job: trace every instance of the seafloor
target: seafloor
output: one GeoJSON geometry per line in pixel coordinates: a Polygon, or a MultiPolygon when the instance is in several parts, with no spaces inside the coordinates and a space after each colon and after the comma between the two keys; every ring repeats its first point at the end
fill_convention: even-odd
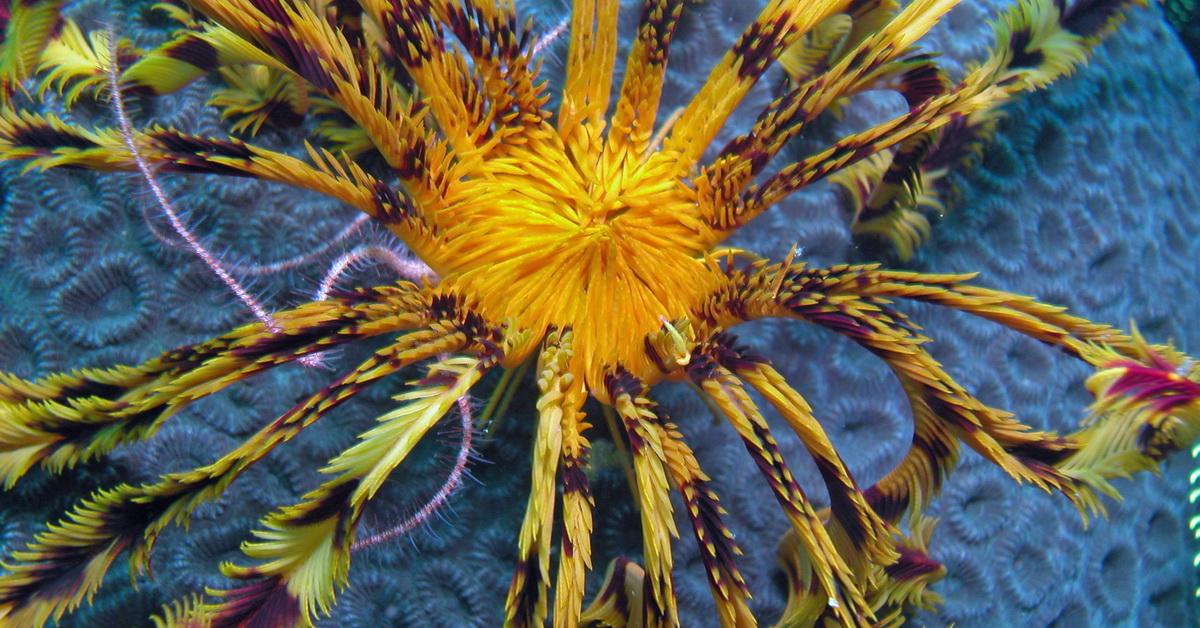
{"type": "MultiPolygon", "coordinates": [[[[1009,107],[999,135],[975,169],[952,175],[963,194],[912,267],[933,272],[982,271],[981,283],[1059,303],[1100,321],[1126,325],[1132,318],[1152,341],[1173,340],[1193,354],[1200,352],[1200,294],[1196,291],[1200,190],[1194,163],[1200,155],[1200,86],[1191,60],[1154,7],[1138,11],[1078,75],[1009,107]]],[[[251,317],[195,260],[152,234],[167,228],[139,181],[129,176],[70,172],[26,173],[6,164],[0,208],[0,368],[28,377],[72,367],[138,362],[166,348],[207,338],[251,317]]],[[[1086,531],[1066,500],[1020,486],[969,454],[931,510],[940,520],[931,553],[949,567],[940,609],[915,617],[917,625],[1194,626],[1197,621],[1186,502],[1188,459],[1169,460],[1162,474],[1118,483],[1126,498],[1086,531]]],[[[474,479],[454,499],[452,511],[410,538],[355,556],[351,581],[328,626],[494,626],[499,620],[528,483],[531,400],[523,395],[479,447],[474,479]]],[[[115,569],[93,605],[61,623],[84,626],[139,626],[165,601],[206,586],[223,586],[216,565],[239,556],[237,547],[259,516],[316,485],[316,470],[388,406],[399,380],[336,412],[239,480],[216,506],[203,509],[189,531],[165,534],[154,560],[154,578],[132,589],[122,569],[115,569]]],[[[333,375],[289,366],[187,409],[149,442],[56,479],[37,472],[0,500],[0,551],[10,552],[44,521],[96,487],[206,463],[333,375]]],[[[771,356],[809,399],[862,484],[873,482],[900,458],[912,434],[899,387],[873,357],[828,334],[791,323],[748,327],[741,336],[771,356]]],[[[1084,369],[990,324],[921,307],[909,310],[936,340],[933,352],[967,387],[1039,427],[1068,430],[1085,414],[1084,369]]],[[[192,224],[228,260],[261,263],[283,260],[319,246],[354,217],[345,207],[282,188],[239,180],[170,176],[163,181],[192,224]]],[[[659,392],[715,481],[745,555],[741,562],[763,620],[776,618],[783,604],[782,578],[774,564],[775,543],[787,525],[739,442],[686,392],[665,387],[659,392]]],[[[816,185],[738,236],[741,246],[781,258],[796,241],[814,265],[863,258],[850,242],[845,206],[829,186],[816,185]]],[[[672,50],[667,108],[686,102],[714,59],[750,19],[758,2],[711,0],[689,9],[672,50]]],[[[608,440],[595,435],[596,555],[598,573],[611,557],[640,554],[639,527],[608,440]]],[[[369,520],[377,528],[395,520],[437,489],[449,465],[452,431],[427,443],[403,466],[369,520]]],[[[985,18],[1004,2],[965,2],[928,40],[954,70],[987,51],[985,18]]],[[[218,132],[218,115],[204,105],[211,83],[156,101],[138,101],[138,117],[196,132],[218,132]]],[[[71,4],[75,16],[116,24],[145,45],[162,39],[165,26],[141,0],[112,4],[90,0],[71,4]]],[[[691,537],[676,543],[676,580],[685,626],[712,623],[712,605],[691,537]]],[[[315,265],[258,280],[252,286],[276,308],[305,299],[340,248],[315,265]]],[[[854,128],[889,111],[894,99],[864,98],[825,132],[854,128]]],[[[797,442],[781,437],[784,453],[819,500],[823,493],[797,442]]],[[[519,2],[547,28],[567,14],[564,1],[519,2]]],[[[296,133],[268,131],[259,142],[295,147],[296,133]]],[[[76,120],[106,123],[107,111],[97,106],[72,112],[76,120]]],[[[546,53],[550,76],[557,75],[564,46],[559,42],[546,53]]],[[[363,268],[350,281],[387,282],[385,274],[363,268]]],[[[389,240],[370,231],[346,245],[389,240]]],[[[750,100],[761,104],[770,93],[770,80],[750,100]]],[[[348,364],[366,348],[338,358],[348,364]]]]}

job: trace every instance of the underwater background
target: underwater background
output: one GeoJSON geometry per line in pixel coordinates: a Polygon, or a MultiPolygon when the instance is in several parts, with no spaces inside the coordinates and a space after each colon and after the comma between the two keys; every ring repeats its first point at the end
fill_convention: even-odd
{"type": "MultiPolygon", "coordinates": [[[[1200,211],[1200,84],[1193,61],[1156,6],[1136,10],[1078,74],[1013,104],[977,166],[951,175],[959,197],[910,268],[934,272],[982,271],[980,284],[1038,297],[1099,321],[1122,324],[1133,318],[1151,341],[1173,340],[1184,351],[1200,351],[1200,211]]],[[[0,369],[29,377],[69,368],[141,362],[165,349],[210,337],[252,317],[208,271],[164,234],[170,230],[137,176],[63,171],[20,173],[20,165],[6,164],[0,174],[0,369]]],[[[1189,459],[1180,454],[1166,463],[1161,478],[1144,474],[1116,484],[1126,499],[1085,530],[1068,501],[1013,482],[969,451],[929,513],[940,519],[930,551],[950,572],[934,589],[946,598],[939,610],[914,617],[915,625],[1186,626],[1198,623],[1187,501],[1189,459]]],[[[356,554],[348,588],[326,626],[498,626],[528,488],[532,398],[520,395],[479,444],[473,475],[441,519],[407,538],[356,554]]],[[[240,557],[238,546],[261,515],[316,486],[319,467],[389,408],[403,377],[341,408],[248,472],[217,504],[201,508],[187,534],[171,529],[157,547],[153,578],[132,589],[124,569],[114,569],[92,605],[61,622],[73,626],[141,626],[164,603],[184,593],[224,584],[216,565],[240,557]]],[[[329,373],[292,364],[190,406],[147,443],[58,479],[39,472],[0,497],[0,555],[20,546],[37,527],[95,488],[207,463],[328,379],[329,373]]],[[[809,399],[860,484],[871,484],[900,459],[912,435],[906,401],[885,365],[835,335],[792,322],[755,324],[738,330],[744,343],[772,349],[778,367],[809,399]]],[[[963,385],[1035,426],[1066,430],[1086,414],[1085,368],[1058,357],[1048,348],[993,325],[931,308],[908,308],[938,335],[931,351],[963,385]]],[[[200,236],[228,260],[268,265],[319,248],[355,218],[354,210],[308,194],[259,182],[171,174],[160,179],[200,236]]],[[[739,441],[716,426],[702,402],[665,384],[658,394],[712,476],[745,555],[740,563],[762,620],[776,619],[784,603],[783,579],[775,564],[775,544],[788,526],[739,441]]],[[[848,205],[832,185],[817,184],[765,215],[732,242],[780,259],[798,242],[804,259],[817,266],[865,258],[850,242],[848,205]]],[[[715,61],[759,10],[759,1],[709,0],[686,10],[671,51],[664,111],[686,103],[715,61]]],[[[609,439],[594,429],[595,587],[611,557],[641,555],[639,520],[609,439]]],[[[452,463],[454,432],[424,442],[395,475],[367,521],[382,529],[437,491],[452,463]]],[[[922,44],[943,53],[952,72],[985,53],[990,42],[986,20],[1007,3],[965,1],[922,44]]],[[[215,109],[203,105],[214,85],[203,81],[171,96],[137,101],[137,118],[203,134],[223,128],[215,109]]],[[[75,19],[111,23],[144,46],[161,40],[171,27],[146,1],[84,1],[69,5],[75,19]]],[[[255,280],[252,288],[276,308],[308,299],[333,257],[362,242],[395,243],[366,229],[312,265],[255,280]]],[[[687,536],[676,544],[675,581],[685,627],[716,622],[697,548],[687,536]]],[[[895,112],[903,101],[891,94],[859,98],[821,131],[831,137],[895,112]]],[[[752,114],[773,95],[779,76],[768,75],[715,144],[750,126],[752,114]]],[[[824,500],[819,478],[796,440],[783,438],[780,447],[816,501],[824,500]]],[[[547,31],[568,15],[567,2],[527,0],[518,7],[547,31]]],[[[258,140],[267,147],[296,148],[303,133],[265,130],[258,140]]],[[[560,37],[544,53],[550,80],[560,77],[566,42],[560,37]]],[[[345,285],[390,282],[388,274],[366,267],[348,276],[345,285]]],[[[76,121],[112,122],[104,105],[63,113],[76,121]]],[[[632,34],[641,2],[626,1],[623,42],[632,34]]],[[[370,346],[350,349],[333,364],[357,362],[370,346]]]]}

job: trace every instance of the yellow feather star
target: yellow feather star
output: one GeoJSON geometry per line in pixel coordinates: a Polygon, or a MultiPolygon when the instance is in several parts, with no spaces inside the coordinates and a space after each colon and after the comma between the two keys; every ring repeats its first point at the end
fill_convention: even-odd
{"type": "MultiPolygon", "coordinates": [[[[329,610],[345,585],[362,509],[422,437],[490,370],[536,360],[538,394],[531,488],[506,605],[506,625],[680,625],[672,584],[675,491],[700,552],[722,626],[755,625],[735,543],[710,480],[675,425],[649,396],[655,383],[688,380],[741,438],[792,527],[779,552],[791,583],[786,625],[898,623],[904,608],[937,603],[926,586],[945,571],[926,554],[933,523],[919,516],[965,443],[1019,481],[1062,493],[1085,513],[1099,510],[1111,478],[1149,468],[1200,432],[1200,372],[1181,354],[1022,296],[971,286],[971,276],[895,272],[868,265],[811,268],[720,248],[725,239],[786,196],[826,175],[867,163],[879,173],[844,178],[862,186],[891,185],[874,197],[864,188],[860,205],[877,209],[902,196],[913,203],[920,186],[888,177],[915,171],[905,151],[941,129],[1071,70],[1113,21],[1073,20],[1048,0],[1024,0],[999,21],[993,55],[951,86],[911,46],[955,5],[955,0],[915,0],[901,9],[891,2],[770,0],[657,143],[655,133],[668,47],[687,1],[646,0],[616,101],[610,103],[618,43],[616,0],[575,0],[561,104],[550,114],[528,35],[510,2],[439,0],[335,3],[294,0],[189,0],[205,20],[168,8],[185,27],[123,71],[121,84],[163,94],[217,69],[254,91],[295,82],[350,120],[388,166],[375,171],[311,145],[304,160],[236,139],[192,136],[171,128],[85,129],[54,117],[10,108],[0,109],[0,157],[42,167],[134,170],[132,146],[160,169],[246,176],[321,192],[363,211],[400,237],[441,279],[360,289],[298,307],[134,366],[80,370],[28,381],[0,372],[0,476],[9,488],[35,466],[56,474],[148,437],[182,407],[257,373],[359,339],[395,334],[382,349],[208,465],[98,492],[6,560],[0,582],[0,623],[25,626],[55,621],[92,597],[115,558],[128,549],[132,576],[144,573],[159,532],[181,524],[269,452],[378,380],[423,362],[426,373],[355,443],[322,468],[328,479],[301,499],[266,516],[243,547],[248,564],[222,567],[239,586],[177,601],[155,620],[161,625],[310,625],[329,610]],[[896,468],[873,486],[860,488],[808,404],[765,359],[739,347],[727,329],[762,318],[794,318],[833,330],[874,353],[895,373],[913,409],[914,445],[896,468]],[[892,305],[895,300],[921,301],[979,316],[1048,344],[1096,367],[1094,420],[1071,435],[1039,432],[981,401],[954,381],[923,347],[927,339],[892,305]],[[609,408],[630,449],[644,545],[644,565],[616,561],[597,598],[584,607],[595,505],[588,486],[589,426],[582,408],[590,398],[609,408]],[[909,111],[769,173],[763,169],[794,136],[852,94],[882,85],[911,99],[909,111]],[[797,81],[710,161],[703,158],[717,133],[769,66],[788,51],[797,81]],[[796,480],[751,390],[778,411],[820,470],[831,507],[819,511],[796,480]]],[[[47,55],[45,85],[67,91],[69,101],[94,88],[99,41],[71,25],[47,55]]],[[[11,41],[5,47],[8,85],[23,76],[40,41],[11,41]]],[[[226,95],[235,115],[260,98],[226,95]]],[[[916,241],[927,226],[914,219],[902,241],[916,241]]]]}

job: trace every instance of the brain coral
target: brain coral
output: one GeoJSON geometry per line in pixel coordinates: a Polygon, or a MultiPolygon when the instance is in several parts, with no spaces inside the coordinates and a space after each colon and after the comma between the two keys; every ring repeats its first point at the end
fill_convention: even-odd
{"type": "MultiPolygon", "coordinates": [[[[1200,84],[1154,8],[1134,15],[1078,75],[1012,106],[978,168],[954,177],[962,196],[914,265],[930,272],[983,269],[983,282],[1062,304],[1100,321],[1136,317],[1144,332],[1200,348],[1200,296],[1195,289],[1200,190],[1189,166],[1200,151],[1200,84]]],[[[1014,485],[993,468],[967,461],[932,511],[942,519],[931,553],[951,566],[948,578],[934,587],[946,597],[944,610],[919,616],[922,625],[1136,623],[1147,625],[1194,625],[1186,532],[1180,524],[1186,481],[1184,460],[1168,462],[1163,479],[1121,483],[1126,499],[1108,522],[1085,532],[1069,504],[1014,485]],[[1014,513],[1013,525],[998,525],[994,518],[1014,513]],[[1119,592],[1102,591],[1115,580],[1124,584],[1119,592]]],[[[111,363],[114,350],[136,356],[197,340],[202,333],[250,318],[231,298],[223,301],[186,257],[143,232],[149,198],[129,193],[119,203],[88,173],[38,175],[39,197],[65,199],[57,232],[13,201],[0,208],[0,306],[30,334],[16,339],[10,326],[0,326],[0,367],[19,372],[111,363]],[[98,298],[123,286],[135,306],[118,319],[67,325],[81,296],[98,298]],[[100,208],[83,189],[111,199],[100,208]],[[47,246],[65,253],[46,261],[47,246]],[[155,285],[162,299],[149,303],[155,285]]],[[[478,585],[508,577],[523,507],[530,425],[512,419],[479,448],[483,461],[446,516],[401,542],[368,550],[328,625],[496,625],[504,600],[503,589],[478,585]]],[[[109,585],[72,620],[83,626],[127,622],[199,583],[184,567],[228,558],[254,512],[296,499],[318,481],[306,459],[325,460],[388,406],[391,387],[339,411],[278,453],[193,523],[192,536],[170,535],[159,546],[160,571],[179,573],[137,590],[109,585]]],[[[780,369],[831,418],[825,428],[865,484],[893,465],[906,438],[903,401],[887,370],[862,350],[807,328],[761,324],[741,334],[746,342],[787,347],[779,356],[780,369]]],[[[1014,341],[975,321],[930,309],[919,313],[927,327],[943,330],[933,353],[988,402],[1012,408],[1035,425],[1064,429],[1075,424],[1086,401],[1078,384],[1086,375],[1034,343],[1014,341]],[[1062,389],[1047,389],[1042,381],[1052,374],[1062,389]]],[[[180,207],[191,207],[205,237],[217,238],[233,257],[269,263],[305,252],[353,215],[289,190],[224,180],[214,189],[183,175],[167,182],[180,207]]],[[[146,448],[116,458],[128,474],[149,478],[196,450],[218,450],[323,381],[324,375],[297,368],[258,383],[273,392],[236,392],[187,413],[146,448]]],[[[742,539],[775,540],[788,526],[781,514],[760,505],[772,499],[738,444],[708,430],[707,408],[670,394],[663,397],[728,503],[728,524],[742,539]]],[[[845,210],[831,187],[819,186],[738,236],[763,254],[782,254],[798,241],[806,257],[822,264],[856,259],[845,210]]],[[[675,97],[690,95],[714,58],[710,41],[729,42],[753,16],[740,0],[708,0],[680,27],[675,97]]],[[[622,505],[597,512],[597,561],[641,552],[636,520],[618,464],[598,468],[592,485],[598,499],[622,505]]],[[[451,433],[418,449],[419,468],[407,469],[385,487],[387,507],[371,514],[371,522],[382,527],[428,496],[448,467],[451,433]]],[[[39,498],[61,492],[62,485],[48,480],[17,494],[0,494],[0,546],[67,505],[39,503],[39,498]]],[[[996,4],[964,3],[935,34],[930,46],[949,51],[953,67],[985,51],[980,21],[996,4]]],[[[675,545],[681,613],[696,625],[714,616],[695,546],[686,538],[675,545]]],[[[742,564],[758,613],[777,617],[784,600],[772,545],[750,546],[742,564]]],[[[159,103],[162,119],[193,133],[216,132],[220,122],[200,106],[208,86],[198,85],[159,103]]],[[[311,289],[320,269],[263,279],[256,287],[279,307],[311,289]]],[[[533,2],[539,19],[551,25],[566,14],[558,2],[533,2]]],[[[819,486],[816,467],[796,466],[803,485],[819,486]]],[[[10,200],[29,180],[13,180],[11,164],[4,172],[10,200]]],[[[82,490],[103,483],[104,469],[81,480],[82,490]]],[[[531,398],[515,403],[513,416],[533,413],[531,398]]],[[[802,459],[795,440],[780,443],[786,456],[802,459]]],[[[154,25],[138,22],[140,38],[155,38],[154,25]]],[[[765,103],[766,88],[751,96],[765,103]]]]}

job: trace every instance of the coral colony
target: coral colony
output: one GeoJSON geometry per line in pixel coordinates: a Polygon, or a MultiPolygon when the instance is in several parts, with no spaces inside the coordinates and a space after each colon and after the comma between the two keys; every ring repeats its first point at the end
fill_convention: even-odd
{"type": "Polygon", "coordinates": [[[31,167],[138,171],[177,238],[253,311],[257,321],[135,365],[89,368],[32,379],[0,372],[0,476],[11,489],[35,466],[57,475],[149,437],[189,404],[290,361],[319,366],[322,352],[363,339],[391,337],[378,351],[205,465],[95,492],[6,558],[0,582],[0,621],[24,627],[59,619],[91,599],[116,559],[127,554],[133,578],[146,573],[158,534],[189,519],[269,453],[378,381],[403,371],[413,380],[372,428],[320,469],[326,480],[296,503],[266,514],[243,545],[243,560],[221,566],[233,585],[176,600],[155,619],[165,625],[309,625],[329,612],[346,586],[354,549],[403,535],[433,514],[460,484],[471,448],[471,391],[488,373],[534,365],[537,396],[529,497],[504,613],[509,625],[678,625],[671,541],[682,533],[694,534],[722,625],[754,625],[737,545],[709,476],[651,392],[660,381],[689,381],[739,438],[792,526],[779,547],[789,585],[784,625],[901,623],[906,610],[937,602],[927,587],[946,571],[926,550],[934,522],[921,514],[966,445],[1017,481],[1062,494],[1086,516],[1103,511],[1101,495],[1117,496],[1110,479],[1149,469],[1200,432],[1200,368],[1182,353],[1025,297],[971,285],[972,276],[891,271],[869,264],[811,268],[794,253],[773,261],[722,242],[800,188],[832,174],[855,197],[859,229],[907,257],[927,234],[937,172],[986,134],[994,107],[1070,72],[1120,19],[1127,2],[1099,0],[1065,8],[1048,0],[1024,0],[996,19],[991,55],[955,82],[913,45],[956,4],[953,0],[768,1],[681,113],[658,119],[671,36],[690,1],[645,0],[620,87],[612,100],[618,41],[616,0],[576,0],[569,24],[541,28],[570,40],[557,112],[539,75],[537,26],[521,22],[510,2],[191,0],[161,9],[181,24],[173,39],[151,50],[59,18],[60,1],[19,2],[8,9],[1,72],[8,103],[0,113],[0,155],[31,167]],[[173,172],[248,177],[320,192],[357,209],[402,241],[419,263],[386,249],[360,249],[335,264],[312,302],[268,312],[188,227],[157,180],[173,172]],[[738,343],[732,328],[765,317],[797,319],[838,333],[878,357],[892,370],[911,406],[914,437],[900,464],[873,485],[860,487],[807,402],[765,357],[738,343]],[[926,338],[894,302],[915,301],[964,312],[1029,336],[1091,366],[1092,416],[1073,434],[1038,431],[971,395],[929,355],[926,338]],[[583,405],[595,401],[629,459],[643,540],[641,561],[616,560],[592,601],[585,603],[596,505],[588,481],[593,430],[583,405]],[[464,440],[448,481],[414,516],[380,535],[359,534],[364,510],[388,477],[457,403],[464,440]],[[211,98],[237,135],[208,138],[161,126],[133,127],[124,100],[166,94],[215,71],[228,84],[211,98]],[[857,93],[896,90],[908,104],[901,114],[796,160],[776,158],[788,142],[857,93]],[[795,479],[752,393],[778,411],[816,464],[831,506],[818,511],[795,479]],[[751,129],[711,154],[710,144],[752,87],[777,60],[790,76],[787,88],[761,111],[751,129]],[[93,99],[110,103],[112,126],[92,129],[21,106],[23,90],[40,77],[40,90],[59,90],[68,106],[93,99]],[[267,125],[287,128],[308,115],[318,120],[304,159],[245,140],[267,125]],[[383,285],[333,289],[345,268],[364,256],[381,260],[406,279],[383,285]],[[678,492],[690,531],[677,530],[671,492],[678,492]]]}

